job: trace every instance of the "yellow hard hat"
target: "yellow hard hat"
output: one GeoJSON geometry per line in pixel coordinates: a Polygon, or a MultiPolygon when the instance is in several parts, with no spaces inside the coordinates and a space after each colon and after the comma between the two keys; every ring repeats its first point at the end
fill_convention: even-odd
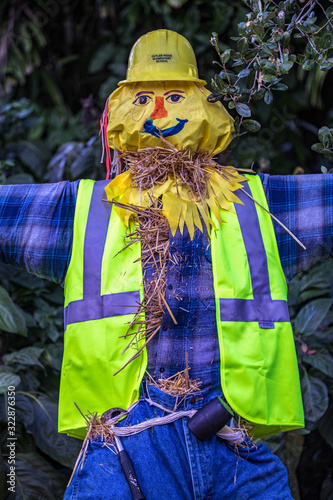
{"type": "Polygon", "coordinates": [[[206,81],[199,79],[196,58],[193,50],[190,44],[186,38],[176,32],[164,29],[149,32],[138,39],[132,48],[129,58],[126,80],[120,81],[118,85],[126,83],[149,81],[191,81],[200,83],[205,85],[206,81]]]}

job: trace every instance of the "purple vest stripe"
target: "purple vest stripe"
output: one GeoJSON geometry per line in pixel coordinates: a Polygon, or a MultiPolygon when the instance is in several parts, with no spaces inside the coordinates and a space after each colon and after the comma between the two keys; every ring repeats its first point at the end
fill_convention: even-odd
{"type": "Polygon", "coordinates": [[[230,299],[220,299],[221,321],[244,322],[288,322],[290,321],[287,301],[281,300],[262,300],[230,299]]]}
{"type": "Polygon", "coordinates": [[[116,316],[121,316],[129,314],[135,314],[138,308],[140,301],[140,291],[134,291],[132,292],[125,292],[101,296],[96,298],[74,301],[68,304],[64,311],[64,315],[65,329],[69,323],[70,324],[116,316]]]}
{"type": "MultiPolygon", "coordinates": [[[[263,242],[257,213],[254,202],[247,197],[243,192],[237,190],[237,195],[245,205],[235,204],[235,207],[239,222],[247,254],[252,284],[253,296],[255,299],[260,297],[271,298],[270,291],[268,269],[266,253],[263,242]]],[[[248,194],[252,195],[249,185],[245,182],[244,189],[248,194]]]]}
{"type": "Polygon", "coordinates": [[[124,292],[105,295],[101,296],[101,268],[103,255],[107,234],[112,205],[101,201],[105,195],[104,189],[110,181],[99,181],[94,184],[89,210],[84,243],[83,295],[83,299],[70,302],[64,311],[64,316],[65,330],[68,324],[100,319],[110,317],[127,315],[136,313],[140,300],[140,291],[124,292]]]}
{"type": "MultiPolygon", "coordinates": [[[[283,300],[272,301],[270,290],[267,258],[255,205],[245,194],[240,191],[236,191],[238,197],[243,201],[244,205],[235,204],[235,207],[239,222],[247,254],[251,278],[253,294],[253,299],[248,300],[244,299],[220,299],[220,315],[221,321],[244,322],[258,322],[262,328],[274,328],[274,322],[290,322],[287,302],[283,300]]],[[[246,183],[244,187],[245,191],[252,195],[249,185],[246,183]]]]}
{"type": "Polygon", "coordinates": [[[95,182],[91,199],[85,235],[84,248],[84,263],[83,286],[83,299],[88,299],[100,296],[101,274],[101,268],[102,260],[112,205],[101,201],[105,194],[104,189],[110,181],[95,182]]]}

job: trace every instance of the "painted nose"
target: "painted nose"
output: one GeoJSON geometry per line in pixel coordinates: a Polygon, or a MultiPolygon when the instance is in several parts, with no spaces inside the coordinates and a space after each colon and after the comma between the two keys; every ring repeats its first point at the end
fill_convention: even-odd
{"type": "Polygon", "coordinates": [[[164,106],[164,98],[162,97],[156,96],[155,101],[155,106],[154,110],[151,115],[151,117],[154,121],[154,119],[164,118],[168,116],[168,113],[164,106]]]}

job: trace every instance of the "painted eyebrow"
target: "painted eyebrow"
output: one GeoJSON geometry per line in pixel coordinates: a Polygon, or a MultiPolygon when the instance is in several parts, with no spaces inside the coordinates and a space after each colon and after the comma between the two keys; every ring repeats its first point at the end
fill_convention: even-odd
{"type": "Polygon", "coordinates": [[[178,92],[176,93],[181,93],[185,94],[185,92],[180,90],[173,90],[169,91],[163,94],[165,95],[165,96],[171,93],[178,92]]]}
{"type": "Polygon", "coordinates": [[[137,97],[144,94],[153,94],[154,96],[154,92],[152,91],[141,91],[139,92],[134,96],[137,97]]]}

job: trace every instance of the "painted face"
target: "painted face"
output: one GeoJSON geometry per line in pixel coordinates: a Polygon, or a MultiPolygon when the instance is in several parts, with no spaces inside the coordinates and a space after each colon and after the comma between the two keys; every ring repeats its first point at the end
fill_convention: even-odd
{"type": "Polygon", "coordinates": [[[183,114],[186,109],[186,103],[184,107],[180,106],[187,97],[186,91],[175,88],[175,89],[163,92],[164,89],[159,89],[160,92],[150,90],[146,91],[142,90],[136,93],[133,104],[134,106],[132,115],[134,120],[138,121],[145,117],[142,132],[150,134],[156,137],[160,137],[161,133],[165,137],[169,137],[177,134],[182,131],[186,123],[188,123],[188,119],[177,118],[177,114],[183,114]],[[167,119],[175,116],[175,124],[167,128],[162,129],[159,127],[161,119],[167,119]]]}
{"type": "Polygon", "coordinates": [[[123,85],[112,94],[109,99],[108,136],[110,147],[116,146],[122,150],[135,150],[146,146],[150,147],[159,146],[163,144],[160,138],[161,134],[178,149],[189,148],[193,151],[204,149],[208,151],[213,155],[225,149],[232,138],[233,120],[220,103],[208,103],[207,98],[209,92],[199,84],[191,82],[176,82],[144,82],[123,85]]]}

